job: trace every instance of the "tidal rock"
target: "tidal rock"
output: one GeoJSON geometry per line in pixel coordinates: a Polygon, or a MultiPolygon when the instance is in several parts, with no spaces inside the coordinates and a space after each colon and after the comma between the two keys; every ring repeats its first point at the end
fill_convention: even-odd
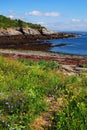
{"type": "Polygon", "coordinates": [[[40,31],[42,31],[42,34],[47,35],[55,34],[55,32],[54,31],[50,31],[45,28],[44,28],[40,31]]]}
{"type": "Polygon", "coordinates": [[[38,30],[38,29],[26,28],[22,28],[23,34],[28,35],[40,35],[41,34],[38,30]]]}
{"type": "Polygon", "coordinates": [[[0,36],[4,36],[13,35],[20,35],[23,34],[19,31],[15,29],[17,28],[11,28],[3,29],[4,28],[0,29],[0,36]]]}

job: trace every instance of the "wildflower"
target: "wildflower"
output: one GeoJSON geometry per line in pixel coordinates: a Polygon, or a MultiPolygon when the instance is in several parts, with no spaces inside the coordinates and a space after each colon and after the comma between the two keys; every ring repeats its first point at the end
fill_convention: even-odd
{"type": "Polygon", "coordinates": [[[8,127],[11,127],[9,126],[11,125],[7,124],[8,127]]]}
{"type": "Polygon", "coordinates": [[[13,112],[14,111],[10,111],[11,115],[13,112]]]}
{"type": "Polygon", "coordinates": [[[5,102],[6,105],[10,104],[8,103],[10,102],[5,102]]]}
{"type": "Polygon", "coordinates": [[[12,107],[10,106],[9,104],[8,108],[12,107]]]}
{"type": "Polygon", "coordinates": [[[20,98],[20,102],[21,101],[24,99],[20,98]]]}
{"type": "Polygon", "coordinates": [[[0,113],[0,116],[3,116],[3,113],[0,113]]]}
{"type": "Polygon", "coordinates": [[[10,107],[13,108],[13,106],[10,107]]]}
{"type": "Polygon", "coordinates": [[[4,119],[3,121],[2,119],[2,123],[5,123],[4,119]]]}

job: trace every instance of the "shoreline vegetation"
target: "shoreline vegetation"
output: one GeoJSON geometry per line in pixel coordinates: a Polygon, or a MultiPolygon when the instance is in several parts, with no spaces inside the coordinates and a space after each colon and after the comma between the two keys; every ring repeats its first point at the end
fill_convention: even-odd
{"type": "MultiPolygon", "coordinates": [[[[75,37],[75,35],[63,33],[55,33],[47,30],[46,28],[39,26],[31,24],[32,28],[26,26],[29,24],[19,20],[12,20],[6,17],[0,16],[1,23],[0,24],[1,28],[0,29],[0,87],[0,130],[87,130],[87,56],[83,56],[69,55],[52,53],[47,51],[51,44],[50,42],[44,44],[43,41],[45,39],[55,39],[62,38],[75,37]],[[39,43],[39,49],[37,46],[39,43]],[[12,28],[16,25],[17,27],[12,28]],[[20,24],[20,27],[17,26],[20,24]],[[35,30],[33,27],[35,26],[35,30]]],[[[62,46],[64,45],[59,45],[62,46]]]]}
{"type": "Polygon", "coordinates": [[[49,52],[36,51],[28,50],[23,51],[25,50],[8,50],[10,49],[6,50],[8,49],[3,50],[5,49],[0,49],[0,53],[4,56],[8,57],[12,57],[14,59],[19,59],[23,58],[26,59],[30,59],[34,61],[47,60],[47,61],[51,60],[52,61],[56,61],[62,64],[72,65],[76,65],[87,64],[87,56],[73,55],[68,54],[70,55],[67,54],[61,54],[49,52]]]}

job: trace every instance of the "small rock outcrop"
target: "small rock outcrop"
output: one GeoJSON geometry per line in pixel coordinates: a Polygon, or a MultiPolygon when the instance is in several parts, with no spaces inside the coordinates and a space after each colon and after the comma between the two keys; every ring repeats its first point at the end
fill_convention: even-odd
{"type": "Polygon", "coordinates": [[[0,36],[4,36],[15,35],[23,35],[21,34],[28,35],[50,35],[55,33],[52,31],[50,31],[44,28],[40,30],[39,29],[25,28],[5,28],[7,29],[1,28],[0,31],[0,36]]]}
{"type": "Polygon", "coordinates": [[[4,36],[13,35],[22,35],[22,33],[15,28],[9,28],[5,29],[1,28],[0,31],[0,36],[4,36]]]}
{"type": "Polygon", "coordinates": [[[29,34],[34,35],[40,35],[41,34],[38,29],[36,29],[28,28],[28,30],[29,34]]]}
{"type": "Polygon", "coordinates": [[[22,28],[23,31],[25,35],[40,35],[41,34],[38,29],[26,28],[22,28]]]}
{"type": "Polygon", "coordinates": [[[48,35],[55,34],[55,32],[53,31],[48,30],[45,28],[42,29],[42,34],[44,35],[48,35]]]}

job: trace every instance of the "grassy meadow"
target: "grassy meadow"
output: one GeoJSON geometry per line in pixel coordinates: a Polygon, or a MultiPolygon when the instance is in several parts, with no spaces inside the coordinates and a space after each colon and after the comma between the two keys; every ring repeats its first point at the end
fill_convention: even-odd
{"type": "Polygon", "coordinates": [[[36,118],[37,118],[42,115],[41,114],[45,112],[49,112],[50,104],[46,101],[51,97],[55,98],[55,103],[58,104],[60,99],[62,100],[62,105],[56,111],[53,115],[50,116],[50,123],[48,127],[42,126],[42,130],[87,130],[87,77],[86,73],[82,73],[78,75],[75,75],[69,76],[65,74],[61,71],[61,65],[56,62],[50,61],[49,62],[43,61],[35,62],[27,60],[22,59],[18,60],[9,59],[5,58],[2,56],[0,56],[0,130],[36,130],[32,127],[36,118]]]}

